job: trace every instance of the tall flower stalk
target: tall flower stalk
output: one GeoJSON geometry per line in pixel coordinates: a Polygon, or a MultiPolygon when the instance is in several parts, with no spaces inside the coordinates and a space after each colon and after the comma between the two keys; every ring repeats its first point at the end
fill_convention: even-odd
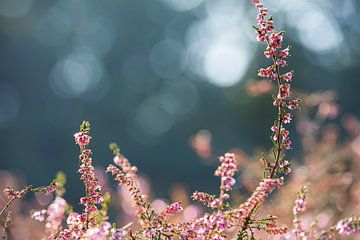
{"type": "Polygon", "coordinates": [[[97,176],[95,175],[94,168],[92,164],[92,160],[90,156],[92,153],[90,149],[87,149],[87,147],[90,143],[91,137],[89,134],[90,130],[90,123],[84,120],[80,126],[80,131],[74,134],[75,142],[80,148],[80,154],[79,158],[81,162],[79,169],[79,173],[82,173],[80,178],[83,182],[85,186],[85,197],[80,198],[80,202],[84,207],[84,213],[82,214],[82,218],[84,222],[84,229],[87,230],[90,224],[94,224],[95,218],[94,214],[97,212],[97,205],[103,202],[103,198],[101,192],[101,187],[98,180],[97,176]]]}
{"type": "Polygon", "coordinates": [[[277,82],[277,95],[272,97],[274,98],[273,104],[277,109],[277,116],[271,129],[273,133],[271,137],[274,145],[272,152],[273,152],[274,161],[270,166],[268,177],[272,178],[281,173],[288,173],[291,171],[289,163],[285,159],[285,150],[290,150],[292,141],[289,138],[289,131],[285,128],[285,124],[291,123],[292,117],[291,110],[298,109],[300,100],[296,99],[291,100],[291,82],[295,73],[292,70],[283,74],[281,72],[287,65],[286,59],[290,56],[290,51],[291,47],[282,48],[283,39],[285,32],[281,31],[276,33],[273,17],[268,15],[268,9],[264,7],[263,3],[259,0],[252,0],[252,2],[258,11],[257,24],[254,28],[257,35],[257,41],[266,43],[266,48],[264,52],[265,57],[272,60],[272,65],[258,70],[258,76],[277,82]]]}

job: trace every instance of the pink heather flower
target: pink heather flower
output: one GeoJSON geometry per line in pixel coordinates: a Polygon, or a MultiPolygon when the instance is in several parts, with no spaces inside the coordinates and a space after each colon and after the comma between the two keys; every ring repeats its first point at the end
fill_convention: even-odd
{"type": "Polygon", "coordinates": [[[276,64],[277,65],[281,67],[285,67],[287,64],[287,62],[286,61],[281,59],[277,59],[276,64]]]}
{"type": "Polygon", "coordinates": [[[132,166],[127,158],[122,155],[118,154],[120,155],[116,155],[113,160],[116,165],[122,168],[122,171],[126,174],[131,174],[135,175],[136,174],[138,170],[136,166],[132,166]]]}
{"type": "Polygon", "coordinates": [[[267,31],[271,32],[272,31],[273,31],[275,27],[274,24],[273,20],[270,20],[270,18],[267,22],[267,31]]]}
{"type": "Polygon", "coordinates": [[[284,148],[287,150],[290,150],[291,149],[292,141],[288,139],[287,139],[283,141],[284,148]]]}
{"type": "Polygon", "coordinates": [[[7,187],[4,190],[4,192],[7,197],[7,198],[11,199],[12,198],[21,198],[25,193],[22,191],[17,191],[13,189],[9,186],[5,186],[7,187]]]}
{"type": "Polygon", "coordinates": [[[52,183],[44,189],[44,194],[47,195],[48,195],[53,192],[57,190],[59,187],[58,183],[54,182],[52,183]]]}
{"type": "Polygon", "coordinates": [[[262,32],[264,31],[258,31],[257,34],[257,38],[256,38],[258,42],[264,42],[266,38],[266,35],[262,32]]]}
{"type": "MultiPolygon", "coordinates": [[[[279,166],[284,168],[284,174],[287,175],[292,172],[292,170],[288,161],[286,160],[281,162],[280,162],[279,166]]],[[[289,140],[287,141],[290,141],[290,146],[288,147],[291,147],[291,141],[289,140]]]]}
{"type": "Polygon", "coordinates": [[[159,213],[158,218],[161,220],[165,220],[171,216],[181,212],[183,211],[183,207],[181,206],[179,202],[175,202],[168,206],[162,211],[159,213]]]}
{"type": "Polygon", "coordinates": [[[300,100],[298,99],[294,99],[296,100],[292,100],[292,101],[287,103],[286,105],[288,109],[292,110],[294,109],[298,109],[299,107],[300,100]]]}
{"type": "Polygon", "coordinates": [[[111,164],[107,167],[106,173],[107,172],[108,172],[115,176],[115,180],[119,182],[119,185],[123,185],[127,189],[131,196],[133,201],[134,206],[136,206],[138,216],[143,217],[146,211],[150,209],[145,208],[146,204],[147,206],[148,204],[145,199],[146,199],[146,196],[142,194],[141,193],[138,186],[137,185],[132,178],[128,176],[121,170],[115,166],[111,164]]]}
{"type": "Polygon", "coordinates": [[[212,207],[212,202],[216,199],[215,195],[211,195],[207,193],[197,191],[193,193],[191,197],[193,200],[198,201],[209,207],[212,207]]]}
{"type": "Polygon", "coordinates": [[[46,223],[45,228],[46,226],[46,231],[48,234],[55,235],[58,233],[60,227],[61,227],[64,216],[66,209],[67,204],[65,200],[64,199],[60,197],[56,197],[54,201],[48,206],[47,213],[46,223]]]}
{"type": "Polygon", "coordinates": [[[349,235],[354,233],[360,231],[360,218],[358,217],[349,217],[351,218],[341,220],[337,223],[336,228],[336,229],[339,233],[340,234],[349,235]]]}
{"type": "Polygon", "coordinates": [[[221,164],[217,169],[214,175],[217,176],[221,177],[221,182],[222,190],[227,191],[228,191],[232,190],[232,186],[234,185],[236,181],[233,177],[235,173],[237,170],[237,162],[235,156],[235,154],[231,153],[227,153],[223,156],[219,157],[219,160],[221,164]]]}
{"type": "Polygon", "coordinates": [[[288,47],[284,49],[279,52],[279,57],[282,58],[287,58],[289,56],[289,52],[290,48],[288,47]]]}
{"type": "Polygon", "coordinates": [[[291,72],[287,72],[287,73],[283,75],[284,80],[288,82],[290,82],[291,81],[293,77],[293,73],[291,72]]]}
{"type": "Polygon", "coordinates": [[[279,107],[281,102],[279,99],[275,99],[273,102],[273,106],[275,107],[279,107]]]}
{"type": "Polygon", "coordinates": [[[306,203],[306,199],[304,196],[303,198],[299,198],[295,201],[295,205],[293,209],[293,213],[296,214],[297,214],[301,213],[305,211],[306,203]]]}
{"type": "Polygon", "coordinates": [[[270,46],[275,49],[281,48],[281,46],[283,39],[283,35],[280,33],[273,33],[269,35],[269,38],[270,46]]]}
{"type": "Polygon", "coordinates": [[[82,148],[88,145],[89,145],[91,138],[92,137],[88,135],[81,132],[78,132],[74,134],[75,142],[77,144],[82,148]]]}
{"type": "Polygon", "coordinates": [[[101,187],[99,184],[97,176],[95,175],[94,168],[92,165],[92,159],[88,156],[91,154],[91,150],[87,149],[83,149],[81,156],[80,154],[81,164],[78,172],[82,174],[80,178],[80,179],[84,181],[84,184],[87,192],[87,196],[83,197],[80,199],[80,203],[85,206],[85,213],[89,213],[94,212],[98,209],[95,205],[101,203],[103,200],[101,192],[101,187]]]}
{"type": "Polygon", "coordinates": [[[37,221],[43,222],[45,219],[47,211],[44,209],[42,210],[33,212],[31,215],[31,219],[32,218],[37,221]]]}
{"type": "Polygon", "coordinates": [[[292,115],[290,113],[286,113],[283,117],[283,123],[287,124],[291,122],[292,118],[292,115]]]}
{"type": "Polygon", "coordinates": [[[299,218],[299,214],[305,211],[307,200],[307,186],[303,186],[298,193],[298,196],[296,200],[293,208],[293,212],[294,216],[293,225],[294,227],[293,232],[296,238],[297,239],[306,240],[307,238],[307,234],[304,228],[304,224],[303,223],[299,218]]]}
{"type": "Polygon", "coordinates": [[[88,240],[109,239],[107,237],[109,236],[111,229],[111,225],[108,221],[104,222],[99,226],[94,227],[87,229],[87,230],[84,235],[85,239],[88,240]]]}
{"type": "Polygon", "coordinates": [[[264,52],[265,57],[268,58],[272,58],[274,55],[275,57],[276,51],[274,48],[267,48],[264,52]]]}
{"type": "Polygon", "coordinates": [[[289,228],[285,226],[283,227],[278,227],[276,223],[276,219],[271,222],[266,224],[266,228],[265,231],[270,234],[273,235],[282,235],[286,233],[287,233],[288,229],[289,228]]]}
{"type": "Polygon", "coordinates": [[[276,78],[276,74],[273,69],[273,66],[271,66],[265,69],[262,68],[258,70],[258,76],[265,78],[272,79],[270,80],[275,80],[276,78]]]}
{"type": "Polygon", "coordinates": [[[207,213],[201,218],[197,219],[191,224],[191,228],[196,234],[193,239],[209,240],[207,239],[221,240],[225,240],[226,236],[224,232],[229,225],[228,221],[225,218],[225,214],[224,216],[223,212],[219,211],[219,212],[212,214],[211,215],[207,213]]]}
{"type": "MultiPolygon", "coordinates": [[[[103,202],[101,191],[101,187],[98,179],[95,173],[94,168],[92,164],[92,159],[90,156],[93,152],[89,149],[84,148],[90,143],[91,136],[86,134],[82,132],[79,132],[74,134],[76,144],[78,144],[81,152],[79,157],[81,164],[78,171],[81,175],[80,179],[82,180],[85,186],[85,190],[86,196],[80,199],[80,203],[84,206],[84,211],[79,218],[84,225],[85,231],[89,226],[96,224],[96,219],[92,215],[98,210],[96,205],[103,202]]],[[[89,125],[89,123],[83,122],[81,128],[85,125],[89,125]]]]}
{"type": "Polygon", "coordinates": [[[280,99],[285,99],[289,97],[290,93],[290,84],[286,83],[285,84],[281,84],[279,88],[280,91],[279,92],[277,97],[280,99]]]}

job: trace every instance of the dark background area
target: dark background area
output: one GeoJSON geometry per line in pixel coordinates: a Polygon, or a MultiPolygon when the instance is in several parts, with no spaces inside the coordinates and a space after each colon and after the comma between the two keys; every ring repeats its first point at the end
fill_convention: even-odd
{"type": "MultiPolygon", "coordinates": [[[[100,1],[78,0],[51,1],[19,0],[1,0],[0,8],[0,169],[14,171],[35,186],[49,183],[59,169],[68,175],[67,197],[75,201],[81,196],[81,183],[76,172],[78,165],[78,149],[73,140],[73,133],[77,131],[81,120],[90,120],[95,165],[104,167],[112,161],[112,154],[108,147],[109,143],[115,141],[133,164],[138,166],[142,174],[150,177],[154,192],[160,197],[168,197],[168,188],[174,183],[185,182],[190,190],[217,191],[217,179],[212,176],[214,166],[204,166],[189,145],[189,137],[201,129],[208,129],[212,134],[214,152],[219,155],[234,147],[238,147],[250,153],[257,147],[270,147],[269,134],[274,113],[269,96],[254,98],[248,96],[243,86],[250,80],[256,79],[257,69],[271,64],[263,59],[262,48],[254,41],[255,36],[251,25],[256,23],[256,14],[249,1],[231,0],[108,0],[100,1]]],[[[338,91],[341,110],[360,116],[359,74],[360,28],[359,2],[351,0],[336,1],[320,0],[310,0],[265,1],[274,17],[277,29],[286,30],[286,39],[293,47],[289,65],[296,73],[293,86],[301,91],[310,92],[331,89],[338,91]]]]}

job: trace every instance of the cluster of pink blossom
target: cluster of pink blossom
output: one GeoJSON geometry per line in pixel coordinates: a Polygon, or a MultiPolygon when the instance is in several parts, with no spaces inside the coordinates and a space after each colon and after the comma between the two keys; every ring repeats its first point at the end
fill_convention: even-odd
{"type": "Polygon", "coordinates": [[[81,164],[79,168],[79,173],[81,173],[80,179],[84,182],[85,188],[85,197],[80,198],[80,202],[85,208],[81,218],[84,222],[86,230],[90,224],[95,224],[95,220],[93,216],[97,211],[97,205],[104,201],[101,192],[101,187],[98,180],[97,176],[95,175],[94,168],[92,164],[92,159],[89,157],[92,153],[90,149],[86,149],[90,142],[91,137],[88,133],[90,127],[88,122],[84,121],[80,127],[80,132],[74,134],[75,143],[79,145],[81,153],[79,157],[81,164]]]}
{"type": "Polygon", "coordinates": [[[67,205],[66,201],[61,197],[56,197],[54,201],[49,205],[47,209],[45,209],[33,212],[32,215],[33,218],[38,221],[45,221],[45,231],[47,235],[48,233],[48,239],[55,239],[61,228],[63,219],[64,218],[67,205]]]}
{"type": "Polygon", "coordinates": [[[228,222],[225,218],[226,215],[219,211],[218,213],[214,214],[206,214],[201,218],[197,219],[192,223],[191,228],[196,234],[197,235],[191,238],[192,239],[200,239],[204,240],[209,239],[218,240],[222,240],[226,239],[226,236],[225,231],[229,227],[229,223],[228,222]]]}
{"type": "Polygon", "coordinates": [[[174,202],[176,203],[173,203],[168,206],[162,211],[158,214],[158,219],[161,219],[163,221],[167,219],[171,216],[181,212],[183,211],[183,207],[181,206],[179,202],[174,202]]]}
{"type": "Polygon", "coordinates": [[[221,190],[228,191],[232,190],[232,186],[236,183],[235,179],[233,177],[235,173],[237,170],[237,164],[235,156],[235,154],[231,153],[227,153],[223,156],[219,157],[219,160],[221,164],[216,170],[214,175],[217,176],[221,177],[221,190]]]}
{"type": "Polygon", "coordinates": [[[213,208],[217,208],[213,204],[216,199],[216,197],[215,195],[211,195],[207,193],[203,192],[199,192],[197,191],[193,193],[191,197],[194,200],[203,203],[205,206],[213,208]]]}
{"type": "Polygon", "coordinates": [[[136,174],[138,170],[136,166],[132,166],[128,159],[123,155],[120,152],[120,148],[114,143],[113,143],[109,145],[110,149],[112,150],[115,156],[114,157],[113,161],[117,166],[121,167],[122,171],[128,176],[132,177],[136,177],[136,174]]]}
{"type": "Polygon", "coordinates": [[[360,218],[358,217],[350,217],[350,218],[339,221],[336,225],[336,230],[341,234],[350,235],[358,231],[360,231],[360,218]]]}
{"type": "Polygon", "coordinates": [[[7,186],[4,190],[5,195],[10,199],[15,198],[19,198],[19,199],[21,198],[29,191],[28,188],[25,188],[20,191],[17,191],[12,188],[9,186],[7,186]]]}

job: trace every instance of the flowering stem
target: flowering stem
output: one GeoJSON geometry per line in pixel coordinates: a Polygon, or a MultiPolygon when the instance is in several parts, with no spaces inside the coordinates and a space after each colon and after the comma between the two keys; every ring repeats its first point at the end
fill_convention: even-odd
{"type": "MultiPolygon", "coordinates": [[[[269,178],[273,178],[275,175],[277,167],[278,167],[281,154],[282,150],[281,141],[281,133],[283,117],[283,106],[280,102],[278,108],[278,112],[277,123],[278,123],[276,136],[277,134],[277,141],[275,146],[276,150],[275,159],[275,164],[269,176],[269,178]]],[[[280,94],[281,90],[281,80],[279,66],[276,64],[277,60],[277,58],[275,54],[272,59],[273,59],[273,65],[274,63],[277,78],[278,90],[278,94],[280,94]]],[[[269,48],[270,46],[270,45],[268,37],[266,37],[266,41],[269,48]]]]}
{"type": "Polygon", "coordinates": [[[32,186],[26,186],[25,188],[20,191],[16,193],[14,192],[16,191],[12,190],[16,195],[13,195],[10,199],[5,205],[0,212],[0,216],[5,212],[7,208],[9,208],[14,201],[19,198],[21,198],[27,193],[31,191],[34,191],[42,189],[40,188],[33,189],[32,186]]]}
{"type": "Polygon", "coordinates": [[[10,206],[16,198],[17,197],[12,197],[6,204],[2,209],[0,213],[0,216],[4,213],[7,208],[10,207],[10,206]]]}
{"type": "Polygon", "coordinates": [[[7,235],[9,226],[11,223],[11,211],[9,211],[5,220],[4,227],[3,225],[3,230],[2,239],[5,240],[7,239],[7,235]]]}
{"type": "MultiPolygon", "coordinates": [[[[85,196],[87,200],[89,197],[88,185],[88,181],[84,181],[85,185],[84,183],[85,187],[85,196]]],[[[86,230],[88,229],[89,221],[89,214],[86,214],[85,229],[86,230]]],[[[84,146],[80,146],[80,153],[81,155],[84,150],[85,149],[84,146]]],[[[83,164],[85,165],[85,173],[88,169],[88,168],[87,164],[83,164]]]]}

